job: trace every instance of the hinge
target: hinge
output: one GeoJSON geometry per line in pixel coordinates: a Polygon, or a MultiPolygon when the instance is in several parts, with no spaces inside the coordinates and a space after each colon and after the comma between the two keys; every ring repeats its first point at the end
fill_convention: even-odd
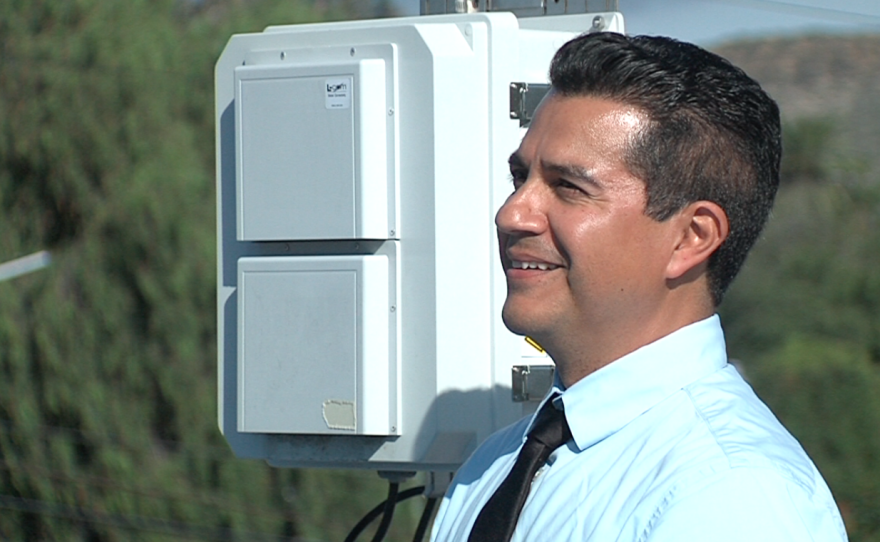
{"type": "Polygon", "coordinates": [[[527,127],[530,123],[539,104],[550,89],[550,84],[545,84],[513,82],[510,85],[510,118],[519,120],[520,127],[527,127]]]}
{"type": "Polygon", "coordinates": [[[519,402],[540,401],[546,394],[553,384],[555,369],[554,365],[517,365],[512,367],[512,398],[514,402],[519,402]]]}

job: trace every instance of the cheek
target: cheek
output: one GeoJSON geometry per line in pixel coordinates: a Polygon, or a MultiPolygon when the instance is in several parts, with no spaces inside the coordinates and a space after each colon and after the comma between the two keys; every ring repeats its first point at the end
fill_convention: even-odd
{"type": "Polygon", "coordinates": [[[666,268],[670,260],[673,245],[670,238],[666,235],[660,224],[649,219],[645,220],[629,230],[630,239],[626,247],[627,258],[625,262],[627,268],[624,272],[630,275],[632,288],[641,290],[647,293],[661,287],[665,284],[666,268]]]}
{"type": "Polygon", "coordinates": [[[568,259],[570,267],[568,279],[574,297],[589,298],[606,294],[616,286],[626,274],[625,264],[628,248],[623,244],[625,237],[602,221],[596,219],[579,224],[566,244],[569,251],[568,259]]]}
{"type": "Polygon", "coordinates": [[[602,218],[595,218],[582,222],[574,229],[568,246],[572,271],[570,279],[574,291],[589,292],[606,292],[638,289],[663,262],[662,254],[663,246],[657,235],[657,230],[640,211],[602,218]]]}

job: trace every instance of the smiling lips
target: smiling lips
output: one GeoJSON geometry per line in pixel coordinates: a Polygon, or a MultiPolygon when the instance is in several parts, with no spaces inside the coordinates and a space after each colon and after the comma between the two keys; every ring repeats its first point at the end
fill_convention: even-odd
{"type": "Polygon", "coordinates": [[[512,260],[511,263],[511,267],[514,269],[528,269],[549,270],[557,269],[560,266],[556,265],[542,262],[532,262],[512,260]]]}

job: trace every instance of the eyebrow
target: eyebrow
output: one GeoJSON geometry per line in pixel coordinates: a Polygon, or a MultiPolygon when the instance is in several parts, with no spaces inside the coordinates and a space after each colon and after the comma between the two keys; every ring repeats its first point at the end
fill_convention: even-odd
{"type": "MultiPolygon", "coordinates": [[[[569,179],[583,182],[591,185],[597,188],[602,188],[601,183],[596,180],[594,175],[586,168],[572,164],[561,164],[542,162],[542,168],[555,174],[569,179]]],[[[531,169],[516,151],[510,155],[508,162],[511,168],[516,168],[531,169]]]]}
{"type": "Polygon", "coordinates": [[[517,168],[528,169],[528,167],[516,151],[510,155],[508,161],[510,168],[517,168]]]}

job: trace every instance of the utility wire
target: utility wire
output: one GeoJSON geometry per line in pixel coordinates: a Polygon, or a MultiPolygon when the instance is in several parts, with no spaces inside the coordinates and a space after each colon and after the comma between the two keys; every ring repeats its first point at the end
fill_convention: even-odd
{"type": "MultiPolygon", "coordinates": [[[[143,447],[126,444],[122,438],[113,434],[67,427],[35,424],[25,427],[17,426],[15,421],[3,419],[0,423],[0,432],[31,438],[34,431],[42,437],[57,438],[64,436],[83,444],[97,444],[119,450],[143,453],[143,447]]],[[[237,460],[226,446],[200,445],[196,453],[187,451],[175,453],[188,454],[204,459],[208,458],[232,461],[237,460]]],[[[157,442],[170,450],[185,449],[185,442],[168,439],[151,438],[152,441],[157,442]]]]}
{"type": "MultiPolygon", "coordinates": [[[[226,512],[240,516],[271,518],[278,514],[264,508],[245,506],[230,500],[198,493],[188,494],[181,493],[173,494],[123,486],[113,479],[82,475],[77,476],[58,470],[34,465],[26,461],[10,461],[11,458],[0,458],[0,470],[24,472],[32,476],[53,479],[63,482],[68,481],[73,484],[104,488],[121,493],[138,495],[148,498],[176,501],[189,501],[204,506],[212,506],[226,512]]],[[[143,448],[124,444],[121,438],[103,433],[66,427],[47,425],[36,425],[30,426],[31,431],[18,427],[10,420],[0,420],[0,435],[5,433],[8,438],[22,437],[30,439],[38,438],[47,442],[63,439],[73,443],[96,445],[106,449],[143,454],[143,448]]],[[[226,447],[203,445],[195,452],[174,452],[175,455],[195,457],[201,460],[228,463],[237,462],[226,447]]],[[[160,443],[171,448],[183,448],[183,442],[165,440],[160,443]]]]}
{"type": "Polygon", "coordinates": [[[789,14],[794,14],[815,19],[826,20],[834,20],[838,22],[875,26],[880,26],[880,15],[830,8],[814,6],[780,0],[712,0],[717,3],[745,6],[760,10],[789,14]]]}
{"type": "Polygon", "coordinates": [[[12,473],[16,471],[23,472],[35,478],[53,480],[60,482],[68,482],[75,488],[87,487],[107,489],[118,493],[127,494],[163,501],[184,502],[216,508],[228,513],[250,518],[256,516],[267,519],[277,519],[279,514],[265,509],[248,506],[244,508],[239,508],[236,503],[211,495],[206,495],[198,493],[179,493],[175,494],[162,491],[151,491],[143,489],[122,486],[112,479],[90,476],[77,476],[24,463],[12,463],[0,459],[0,471],[4,470],[12,473]]]}
{"type": "MultiPolygon", "coordinates": [[[[0,471],[15,472],[22,472],[34,477],[53,480],[63,484],[68,483],[77,487],[100,488],[120,494],[136,495],[144,498],[175,502],[189,502],[205,508],[212,508],[237,517],[272,519],[278,520],[278,513],[266,509],[239,503],[198,492],[187,494],[183,492],[171,493],[122,485],[110,478],[71,474],[57,469],[51,469],[24,461],[10,461],[11,458],[0,458],[0,471]]],[[[123,444],[122,439],[106,433],[84,431],[76,428],[46,425],[33,425],[26,429],[16,426],[12,420],[0,420],[0,434],[12,439],[18,438],[39,439],[48,443],[53,441],[64,440],[74,444],[80,443],[99,446],[123,452],[133,452],[144,453],[142,448],[123,444]]],[[[225,447],[213,446],[204,446],[199,449],[200,453],[186,452],[175,452],[175,455],[196,457],[208,461],[230,462],[237,461],[225,447]]],[[[165,440],[162,444],[176,448],[183,448],[183,442],[165,440]]],[[[55,503],[51,506],[69,506],[62,503],[55,503]]],[[[35,513],[40,513],[39,509],[31,511],[35,513]]],[[[81,515],[74,519],[82,519],[81,515]]]]}
{"type": "Polygon", "coordinates": [[[240,531],[222,527],[212,527],[140,516],[111,514],[70,505],[7,495],[0,495],[0,508],[53,516],[86,523],[98,523],[131,530],[148,531],[192,539],[210,540],[224,542],[228,541],[245,540],[257,542],[291,542],[290,538],[264,533],[240,531]]]}

